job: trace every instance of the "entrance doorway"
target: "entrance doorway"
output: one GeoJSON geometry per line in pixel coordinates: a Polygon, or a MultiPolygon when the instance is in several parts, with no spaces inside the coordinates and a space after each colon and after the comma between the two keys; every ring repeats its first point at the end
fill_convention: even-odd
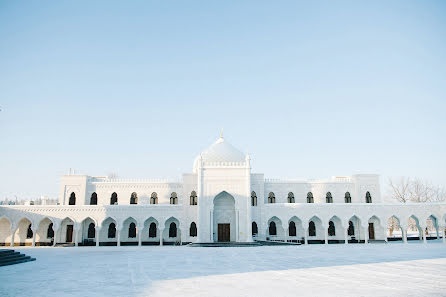
{"type": "Polygon", "coordinates": [[[218,224],[218,241],[221,242],[230,242],[230,224],[218,224]]]}
{"type": "Polygon", "coordinates": [[[73,236],[73,225],[67,225],[66,238],[66,242],[72,242],[73,236]]]}
{"type": "Polygon", "coordinates": [[[213,225],[210,231],[212,232],[211,237],[211,242],[228,242],[232,241],[237,242],[238,238],[236,230],[237,230],[236,214],[235,207],[235,201],[234,197],[225,191],[223,191],[216,196],[215,197],[213,203],[213,211],[212,220],[213,225]]]}
{"type": "Polygon", "coordinates": [[[375,238],[374,227],[374,223],[369,223],[368,229],[369,235],[369,239],[370,239],[374,240],[375,238]]]}

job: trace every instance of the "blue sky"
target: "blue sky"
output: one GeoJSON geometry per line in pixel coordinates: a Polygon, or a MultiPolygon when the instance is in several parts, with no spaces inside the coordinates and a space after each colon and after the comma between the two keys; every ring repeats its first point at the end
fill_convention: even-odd
{"type": "Polygon", "coordinates": [[[296,1],[46,1],[0,1],[0,199],[17,195],[21,198],[37,197],[41,195],[57,196],[59,177],[71,168],[90,175],[103,175],[113,172],[124,178],[179,178],[182,173],[191,171],[194,157],[217,138],[222,126],[227,140],[240,149],[251,154],[253,170],[272,178],[322,178],[359,173],[379,173],[385,184],[387,177],[416,176],[445,186],[446,160],[446,3],[442,1],[335,1],[300,2],[296,1]]]}

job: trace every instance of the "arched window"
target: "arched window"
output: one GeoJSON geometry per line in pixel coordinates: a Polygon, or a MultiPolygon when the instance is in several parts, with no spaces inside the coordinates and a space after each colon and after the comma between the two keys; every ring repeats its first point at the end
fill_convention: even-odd
{"type": "Polygon", "coordinates": [[[94,191],[91,195],[90,201],[90,205],[97,205],[97,193],[95,192],[94,191]]]}
{"type": "Polygon", "coordinates": [[[333,200],[331,192],[327,192],[326,197],[326,203],[333,203],[333,200]]]}
{"type": "Polygon", "coordinates": [[[133,221],[131,224],[130,222],[128,233],[128,238],[135,238],[136,236],[136,225],[133,221]]]}
{"type": "Polygon", "coordinates": [[[253,190],[251,193],[251,206],[257,206],[257,197],[255,192],[253,190]]]}
{"type": "Polygon", "coordinates": [[[309,224],[308,233],[309,231],[309,236],[311,237],[316,236],[316,227],[314,222],[312,221],[310,221],[309,224]]]}
{"type": "Polygon", "coordinates": [[[135,193],[134,191],[131,195],[130,200],[130,204],[138,204],[138,199],[136,191],[135,193]]]}
{"type": "Polygon", "coordinates": [[[172,192],[170,199],[170,204],[174,205],[177,204],[178,204],[178,198],[176,193],[174,192],[172,192]]]}
{"type": "Polygon", "coordinates": [[[275,196],[273,192],[270,192],[268,196],[268,203],[275,203],[275,196]]]}
{"type": "Polygon", "coordinates": [[[346,192],[345,195],[345,203],[351,203],[351,196],[349,192],[346,192]]]}
{"type": "Polygon", "coordinates": [[[190,205],[197,205],[197,195],[195,191],[192,191],[190,197],[190,205]]]}
{"type": "Polygon", "coordinates": [[[90,238],[95,238],[95,225],[94,223],[90,223],[88,227],[87,237],[90,238]]]}
{"type": "Polygon", "coordinates": [[[256,222],[252,222],[252,236],[254,236],[258,234],[258,227],[256,222]]]}
{"type": "Polygon", "coordinates": [[[355,235],[354,226],[352,221],[349,221],[348,234],[349,236],[353,236],[355,235]]]}
{"type": "Polygon", "coordinates": [[[291,221],[289,224],[289,236],[296,236],[296,225],[294,221],[291,221]]]}
{"type": "Polygon", "coordinates": [[[157,235],[157,227],[155,223],[153,221],[150,225],[149,230],[149,237],[151,238],[155,238],[157,235]]]}
{"type": "Polygon", "coordinates": [[[366,194],[366,203],[372,203],[372,198],[370,192],[367,191],[366,194]]]}
{"type": "Polygon", "coordinates": [[[76,197],[74,192],[73,191],[70,195],[69,200],[69,205],[75,205],[76,203],[76,197]]]}
{"type": "Polygon", "coordinates": [[[116,227],[115,223],[110,223],[108,229],[108,238],[115,238],[116,236],[116,227]]]}
{"type": "Polygon", "coordinates": [[[295,198],[293,193],[291,192],[288,193],[288,199],[287,197],[288,203],[295,203],[295,198]]]}
{"type": "Polygon", "coordinates": [[[307,197],[307,203],[314,203],[314,200],[312,192],[308,192],[307,197]]]}
{"type": "Polygon", "coordinates": [[[197,230],[196,223],[194,222],[192,222],[190,226],[190,237],[196,237],[197,235],[197,230]]]}
{"type": "Polygon", "coordinates": [[[175,223],[173,222],[172,222],[169,227],[169,238],[170,236],[172,238],[177,237],[177,228],[175,223]]]}
{"type": "Polygon", "coordinates": [[[110,205],[114,205],[118,203],[118,196],[116,192],[112,193],[110,200],[110,205]]]}
{"type": "Polygon", "coordinates": [[[54,234],[53,223],[50,223],[47,230],[47,239],[54,238],[54,234]]]}
{"type": "Polygon", "coordinates": [[[328,231],[328,235],[331,236],[335,236],[335,226],[333,221],[330,221],[329,224],[328,231]]]}
{"type": "Polygon", "coordinates": [[[158,199],[157,194],[158,193],[154,192],[151,194],[150,203],[151,204],[158,204],[158,199]]]}
{"type": "Polygon", "coordinates": [[[272,221],[271,223],[270,221],[269,228],[269,235],[277,235],[277,232],[276,223],[272,221]]]}
{"type": "Polygon", "coordinates": [[[26,238],[28,239],[33,238],[33,232],[31,228],[32,224],[29,224],[27,231],[27,233],[26,238]]]}

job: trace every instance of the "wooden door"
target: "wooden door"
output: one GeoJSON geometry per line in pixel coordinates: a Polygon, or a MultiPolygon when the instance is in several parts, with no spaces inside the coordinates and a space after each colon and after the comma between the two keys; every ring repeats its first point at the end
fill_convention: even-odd
{"type": "Polygon", "coordinates": [[[369,223],[368,231],[369,233],[369,239],[373,239],[371,240],[375,239],[374,229],[374,225],[373,223],[369,223]]]}
{"type": "Polygon", "coordinates": [[[218,241],[221,242],[229,242],[230,240],[230,224],[218,224],[218,241]]]}
{"type": "Polygon", "coordinates": [[[67,225],[66,238],[66,242],[72,242],[73,234],[73,225],[67,225]]]}

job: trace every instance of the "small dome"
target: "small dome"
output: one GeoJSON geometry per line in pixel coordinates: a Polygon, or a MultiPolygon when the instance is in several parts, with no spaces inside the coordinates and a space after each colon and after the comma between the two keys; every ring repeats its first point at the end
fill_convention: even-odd
{"type": "MultiPolygon", "coordinates": [[[[204,162],[245,162],[246,160],[245,154],[240,151],[234,147],[230,143],[226,142],[222,136],[218,140],[207,149],[201,153],[202,158],[204,162]]],[[[196,172],[198,164],[199,157],[198,155],[194,162],[194,167],[193,171],[196,172]]]]}

